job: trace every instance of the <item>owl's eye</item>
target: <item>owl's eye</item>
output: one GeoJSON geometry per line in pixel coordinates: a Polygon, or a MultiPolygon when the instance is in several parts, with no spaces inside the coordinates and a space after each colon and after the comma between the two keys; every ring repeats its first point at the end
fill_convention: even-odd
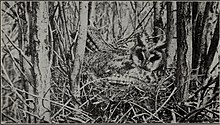
{"type": "Polygon", "coordinates": [[[145,60],[145,56],[143,52],[143,50],[139,49],[137,49],[135,53],[137,54],[135,55],[139,58],[138,59],[142,61],[145,60]]]}
{"type": "Polygon", "coordinates": [[[151,57],[150,57],[149,61],[152,62],[153,62],[160,59],[161,57],[159,55],[155,54],[151,57]]]}

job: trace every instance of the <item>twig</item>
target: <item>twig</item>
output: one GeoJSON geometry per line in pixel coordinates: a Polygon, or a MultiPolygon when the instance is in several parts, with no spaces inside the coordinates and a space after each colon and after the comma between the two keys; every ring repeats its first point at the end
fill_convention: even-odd
{"type": "MultiPolygon", "coordinates": [[[[207,107],[217,102],[212,102],[198,109],[196,109],[187,114],[185,117],[181,118],[178,122],[181,122],[188,121],[186,120],[190,118],[199,112],[203,110],[207,107]]],[[[218,103],[219,103],[219,102],[218,101],[218,103]]]]}
{"type": "Polygon", "coordinates": [[[82,90],[82,89],[88,85],[97,81],[104,80],[107,78],[98,78],[100,79],[96,79],[92,81],[90,81],[85,84],[80,88],[78,90],[76,93],[77,93],[82,90]]]}
{"type": "Polygon", "coordinates": [[[84,121],[81,119],[68,116],[67,118],[71,120],[76,121],[83,123],[87,123],[88,122],[84,121]]]}
{"type": "Polygon", "coordinates": [[[206,103],[206,104],[211,103],[218,95],[219,97],[219,91],[215,93],[206,103]]]}
{"type": "Polygon", "coordinates": [[[157,108],[157,104],[158,106],[157,102],[158,96],[160,90],[159,87],[161,85],[159,85],[156,93],[155,102],[155,111],[157,108]]]}
{"type": "MultiPolygon", "coordinates": [[[[40,117],[28,111],[23,111],[24,112],[32,116],[33,116],[38,119],[42,119],[40,117]]],[[[20,110],[22,111],[23,110],[19,109],[20,110]]]]}
{"type": "Polygon", "coordinates": [[[97,18],[97,22],[93,22],[95,23],[95,27],[97,25],[102,18],[103,16],[104,18],[105,13],[102,13],[102,14],[98,20],[97,18]]]}
{"type": "Polygon", "coordinates": [[[118,123],[131,111],[132,107],[127,111],[127,112],[123,114],[123,116],[116,122],[118,123]]]}
{"type": "Polygon", "coordinates": [[[142,8],[137,15],[139,16],[145,8],[147,6],[148,2],[146,2],[144,6],[142,8]]]}
{"type": "Polygon", "coordinates": [[[174,94],[177,88],[176,86],[166,101],[154,112],[156,113],[154,113],[149,117],[146,119],[148,120],[152,118],[152,116],[157,114],[167,103],[174,94]]]}
{"type": "Polygon", "coordinates": [[[95,95],[90,99],[85,102],[81,105],[78,107],[81,108],[87,103],[91,100],[95,98],[104,91],[106,90],[103,90],[101,91],[97,94],[95,95]]]}
{"type": "MultiPolygon", "coordinates": [[[[50,49],[51,51],[49,52],[51,52],[49,56],[50,58],[48,70],[49,71],[52,65],[53,61],[54,50],[54,46],[52,42],[50,49]]],[[[50,43],[52,40],[54,43],[53,33],[51,25],[51,23],[49,23],[49,28],[51,39],[50,43]]]]}
{"type": "Polygon", "coordinates": [[[64,60],[66,60],[64,54],[63,55],[64,46],[66,45],[62,44],[66,41],[65,40],[60,29],[58,24],[57,23],[55,19],[54,18],[54,22],[59,35],[61,39],[62,43],[60,41],[59,43],[59,47],[61,50],[61,52],[60,50],[61,54],[64,58],[64,60]]]}
{"type": "Polygon", "coordinates": [[[148,19],[145,25],[144,24],[144,28],[142,32],[144,32],[144,31],[146,28],[150,20],[153,15],[153,14],[152,12],[148,19]]]}
{"type": "MultiPolygon", "coordinates": [[[[212,113],[212,114],[217,116],[218,117],[219,117],[219,113],[217,113],[213,111],[212,111],[209,109],[205,108],[204,110],[208,111],[206,112],[212,113]]],[[[218,112],[219,112],[219,111],[218,110],[218,112]]]]}
{"type": "Polygon", "coordinates": [[[15,17],[8,12],[2,9],[2,10],[4,13],[4,15],[7,14],[14,19],[17,19],[15,17]]]}
{"type": "Polygon", "coordinates": [[[71,100],[71,98],[64,104],[65,105],[61,107],[60,110],[55,113],[51,118],[52,119],[56,116],[63,110],[66,105],[67,107],[67,103],[68,105],[71,100]]]}
{"type": "Polygon", "coordinates": [[[12,42],[7,34],[2,30],[3,34],[5,34],[6,37],[16,50],[18,50],[27,62],[33,69],[33,64],[30,62],[29,61],[26,56],[20,48],[16,47],[16,45],[12,42]]]}
{"type": "MultiPolygon", "coordinates": [[[[18,4],[16,2],[14,5],[10,6],[11,5],[7,2],[4,2],[5,6],[9,8],[5,11],[8,12],[10,9],[11,11],[12,12],[14,16],[18,17],[16,11],[11,8],[16,7],[14,6],[18,4]]],[[[1,16],[4,17],[6,15],[1,16]]],[[[5,12],[5,14],[6,14],[6,13],[5,12]]]]}
{"type": "Polygon", "coordinates": [[[1,113],[3,116],[7,118],[16,123],[20,123],[19,122],[11,117],[6,115],[5,113],[1,113]]]}
{"type": "Polygon", "coordinates": [[[32,87],[33,87],[33,85],[29,80],[26,74],[22,71],[18,65],[18,64],[15,59],[15,58],[11,53],[8,47],[4,41],[3,39],[2,41],[5,45],[8,52],[14,63],[16,67],[23,76],[25,76],[26,80],[29,82],[32,87]]]}
{"type": "Polygon", "coordinates": [[[133,102],[129,101],[129,103],[130,103],[137,106],[142,109],[148,113],[152,116],[159,120],[161,122],[163,121],[149,111],[143,107],[133,102]]]}
{"type": "Polygon", "coordinates": [[[130,1],[130,4],[134,13],[136,12],[136,11],[133,5],[132,1],[130,1]]]}
{"type": "Polygon", "coordinates": [[[196,95],[198,95],[196,94],[200,92],[200,91],[205,89],[209,86],[215,83],[216,82],[218,82],[219,78],[219,76],[217,77],[211,82],[209,82],[205,85],[195,91],[194,94],[189,97],[186,101],[187,101],[192,98],[196,95]]]}
{"type": "MultiPolygon", "coordinates": [[[[141,25],[151,12],[152,11],[154,7],[152,7],[148,13],[146,15],[141,21],[138,25],[128,37],[122,40],[123,42],[122,43],[123,45],[124,41],[126,41],[131,37],[132,37],[136,30],[140,28],[141,25]]],[[[120,42],[119,44],[121,44],[120,42]]]]}
{"type": "Polygon", "coordinates": [[[131,118],[139,117],[145,115],[150,115],[147,113],[140,113],[142,114],[137,114],[131,118]]]}
{"type": "Polygon", "coordinates": [[[50,100],[51,99],[43,98],[41,97],[33,94],[25,91],[23,90],[21,90],[17,88],[15,88],[16,90],[30,95],[36,98],[41,98],[39,99],[45,100],[49,102],[57,105],[62,106],[69,109],[73,111],[82,113],[82,115],[87,116],[87,118],[91,119],[92,120],[94,119],[90,117],[86,114],[90,114],[86,112],[79,109],[76,109],[69,106],[67,106],[58,102],[50,100]]]}
{"type": "Polygon", "coordinates": [[[23,98],[17,91],[10,79],[6,71],[2,62],[1,61],[1,65],[4,75],[5,73],[6,78],[4,79],[8,81],[6,82],[10,84],[9,85],[11,88],[13,92],[15,92],[18,97],[27,107],[31,108],[23,99],[23,98]]]}
{"type": "Polygon", "coordinates": [[[110,112],[109,118],[110,120],[112,116],[119,105],[119,103],[120,105],[122,101],[119,101],[117,105],[115,107],[112,112],[110,112]]]}
{"type": "Polygon", "coordinates": [[[217,67],[219,66],[219,61],[213,68],[210,72],[211,74],[216,68],[217,67]]]}

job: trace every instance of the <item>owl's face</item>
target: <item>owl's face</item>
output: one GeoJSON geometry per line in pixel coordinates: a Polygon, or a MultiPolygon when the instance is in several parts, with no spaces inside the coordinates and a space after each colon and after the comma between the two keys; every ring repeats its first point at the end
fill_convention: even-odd
{"type": "Polygon", "coordinates": [[[163,54],[162,53],[158,51],[159,52],[153,53],[152,52],[149,58],[148,62],[146,66],[147,68],[151,69],[151,71],[157,70],[161,65],[162,64],[163,54]]]}
{"type": "Polygon", "coordinates": [[[150,69],[152,71],[156,70],[161,66],[163,59],[164,53],[163,55],[164,51],[162,50],[156,50],[158,49],[154,46],[147,48],[144,46],[135,46],[133,49],[131,54],[131,58],[134,64],[139,67],[145,69],[150,69]],[[155,47],[155,49],[151,49],[154,47],[155,47]]]}

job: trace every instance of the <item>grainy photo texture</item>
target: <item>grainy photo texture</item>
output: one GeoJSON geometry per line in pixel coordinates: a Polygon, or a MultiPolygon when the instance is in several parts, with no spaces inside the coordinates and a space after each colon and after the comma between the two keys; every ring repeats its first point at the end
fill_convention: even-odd
{"type": "Polygon", "coordinates": [[[50,2],[42,1],[29,2],[9,1],[1,1],[1,8],[1,123],[218,123],[220,114],[219,101],[219,77],[218,73],[219,63],[219,17],[220,7],[219,2],[187,2],[119,1],[54,1],[50,2]]]}

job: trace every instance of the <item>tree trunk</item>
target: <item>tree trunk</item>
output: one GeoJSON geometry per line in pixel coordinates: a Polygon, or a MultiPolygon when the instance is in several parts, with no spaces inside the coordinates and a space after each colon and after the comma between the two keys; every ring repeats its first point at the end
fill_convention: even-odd
{"type": "Polygon", "coordinates": [[[37,109],[38,114],[42,120],[49,122],[50,122],[50,102],[48,101],[47,100],[50,100],[50,82],[51,76],[49,59],[48,55],[49,51],[48,42],[48,25],[49,21],[48,12],[48,2],[45,2],[41,1],[36,4],[36,22],[35,27],[36,25],[36,32],[32,35],[34,35],[34,42],[37,42],[36,46],[37,54],[35,59],[35,63],[34,68],[36,75],[37,93],[39,97],[38,99],[37,106],[38,106],[37,109]],[[45,98],[46,100],[45,100],[41,98],[45,98]]]}
{"type": "Polygon", "coordinates": [[[79,2],[79,23],[80,21],[79,28],[79,37],[76,44],[74,51],[73,49],[74,56],[73,69],[71,73],[71,76],[72,82],[70,86],[71,86],[71,90],[76,98],[79,98],[80,96],[80,90],[79,92],[80,84],[80,74],[83,63],[84,56],[86,43],[87,36],[87,32],[88,16],[84,16],[87,15],[88,15],[88,2],[84,1],[83,2],[79,2]]]}
{"type": "Polygon", "coordinates": [[[174,27],[173,28],[174,22],[173,14],[172,10],[173,10],[172,6],[172,2],[167,2],[167,28],[166,39],[167,47],[166,51],[167,59],[167,67],[171,67],[171,66],[174,62],[175,51],[173,45],[174,45],[173,42],[173,37],[174,31],[173,33],[174,27]]]}
{"type": "Polygon", "coordinates": [[[211,42],[208,52],[207,56],[208,54],[207,61],[207,68],[206,75],[208,71],[208,70],[210,67],[213,61],[215,55],[217,52],[218,54],[217,49],[219,45],[219,14],[218,17],[216,25],[214,32],[214,34],[211,40],[211,42]]]}
{"type": "MultiPolygon", "coordinates": [[[[23,19],[25,20],[19,20],[19,26],[18,41],[18,45],[20,49],[20,50],[24,50],[25,46],[25,41],[27,33],[27,24],[26,20],[27,21],[26,17],[25,13],[26,14],[25,2],[19,2],[17,10],[18,16],[23,19]]],[[[25,68],[23,67],[26,67],[23,57],[20,51],[19,53],[19,60],[20,68],[22,72],[21,74],[20,72],[21,81],[23,88],[27,93],[28,91],[28,84],[29,84],[25,79],[25,75],[23,73],[25,72],[25,68]]],[[[28,94],[26,93],[24,93],[24,99],[28,99],[28,94]]],[[[28,123],[28,119],[29,118],[25,117],[24,118],[25,123],[28,123]]],[[[24,106],[25,110],[30,111],[29,109],[25,104],[24,106]]]]}
{"type": "Polygon", "coordinates": [[[202,29],[201,34],[202,34],[201,38],[200,51],[199,68],[199,72],[200,74],[204,74],[204,76],[202,80],[202,84],[203,82],[207,76],[206,75],[208,74],[205,74],[208,69],[207,65],[206,67],[207,61],[207,48],[208,44],[207,37],[208,33],[207,29],[207,25],[209,14],[209,13],[211,6],[211,2],[207,2],[205,8],[203,19],[202,24],[202,29]]]}
{"type": "Polygon", "coordinates": [[[112,29],[112,36],[113,40],[116,40],[115,28],[116,26],[115,27],[116,13],[117,13],[116,10],[116,2],[112,2],[111,4],[112,12],[112,20],[111,21],[112,25],[111,23],[112,29]]]}
{"type": "Polygon", "coordinates": [[[175,95],[176,98],[179,103],[187,98],[183,95],[187,95],[184,93],[186,88],[185,86],[186,78],[188,76],[187,71],[186,55],[187,53],[187,36],[186,29],[187,25],[186,20],[188,4],[185,2],[177,2],[177,38],[177,65],[176,78],[176,82],[177,92],[175,95]]]}
{"type": "MultiPolygon", "coordinates": [[[[164,32],[163,29],[164,29],[163,26],[162,14],[163,12],[163,2],[156,2],[152,3],[154,4],[154,32],[153,34],[155,38],[154,37],[153,42],[157,45],[161,44],[159,45],[164,44],[165,38],[166,37],[164,32]]],[[[165,65],[166,61],[166,57],[165,59],[166,54],[165,51],[165,47],[163,48],[161,48],[161,52],[159,52],[160,54],[160,59],[156,61],[154,61],[152,66],[151,70],[153,70],[157,69],[158,73],[163,74],[165,73],[163,69],[165,68],[166,64],[165,65]]]]}
{"type": "MultiPolygon", "coordinates": [[[[52,34],[49,35],[50,40],[49,38],[50,42],[51,40],[50,45],[53,49],[51,52],[54,51],[58,53],[58,34],[56,29],[55,22],[54,17],[55,19],[55,14],[54,14],[56,10],[55,11],[55,7],[54,3],[56,2],[50,2],[48,3],[49,11],[49,22],[50,22],[49,26],[52,33],[52,34]]],[[[59,65],[58,64],[58,60],[56,55],[54,54],[52,58],[53,59],[52,63],[53,61],[53,66],[59,65]]]]}
{"type": "Polygon", "coordinates": [[[95,7],[96,9],[96,1],[93,1],[89,3],[89,20],[88,25],[89,25],[94,27],[96,12],[95,7]]]}
{"type": "MultiPolygon", "coordinates": [[[[36,24],[35,24],[37,19],[36,18],[36,9],[37,5],[36,2],[28,2],[27,5],[28,19],[29,25],[28,29],[29,33],[28,40],[29,38],[29,44],[30,60],[33,66],[34,67],[27,67],[27,71],[26,72],[30,70],[31,71],[26,74],[30,73],[29,74],[31,83],[28,87],[28,92],[34,95],[36,95],[36,76],[34,68],[36,60],[35,58],[36,56],[36,43],[34,39],[34,34],[36,34],[36,24]]],[[[29,108],[31,109],[27,109],[32,112],[30,113],[37,114],[36,110],[37,106],[37,99],[30,95],[29,96],[29,100],[33,100],[33,102],[29,102],[29,105],[33,105],[33,109],[29,108]]],[[[30,115],[29,116],[29,123],[36,123],[36,118],[34,116],[30,115]]]]}
{"type": "MultiPolygon", "coordinates": [[[[210,63],[210,59],[214,60],[213,59],[213,55],[212,53],[210,57],[207,53],[211,53],[207,51],[209,42],[210,41],[208,36],[211,33],[208,28],[209,28],[209,25],[213,25],[208,21],[213,20],[211,16],[210,18],[210,11],[213,5],[215,5],[210,2],[204,2],[200,3],[193,3],[193,19],[194,23],[193,30],[193,59],[192,68],[197,70],[195,70],[197,74],[204,75],[198,79],[200,80],[202,84],[207,77],[207,73],[209,69],[210,63]]],[[[211,51],[215,53],[213,50],[211,51]]],[[[215,47],[214,50],[216,50],[215,47]]],[[[195,73],[194,71],[193,73],[195,73]]]]}
{"type": "MultiPolygon", "coordinates": [[[[62,2],[61,6],[62,6],[61,12],[62,12],[61,16],[62,22],[62,27],[63,35],[65,42],[64,52],[65,50],[64,54],[66,55],[71,53],[69,53],[70,45],[70,35],[68,29],[67,23],[67,19],[66,15],[67,13],[65,12],[68,12],[64,10],[67,8],[65,8],[67,3],[66,2],[62,2]]],[[[69,58],[67,58],[69,56],[65,56],[66,58],[66,61],[69,61],[69,58]]]]}
{"type": "MultiPolygon", "coordinates": [[[[161,12],[162,10],[162,6],[163,2],[154,2],[154,36],[156,36],[163,33],[162,32],[162,31],[157,28],[163,29],[163,24],[161,12]]],[[[154,42],[156,43],[163,38],[160,37],[158,37],[154,39],[154,42]]]]}
{"type": "Polygon", "coordinates": [[[192,46],[193,44],[193,48],[192,57],[193,55],[192,67],[193,69],[197,69],[199,65],[201,54],[200,52],[201,48],[202,34],[204,26],[203,25],[204,10],[205,6],[205,2],[193,2],[192,19],[193,17],[193,28],[192,26],[193,33],[192,35],[193,39],[192,39],[193,41],[192,46]]]}
{"type": "Polygon", "coordinates": [[[189,95],[189,87],[191,83],[190,72],[192,68],[192,19],[191,17],[192,13],[191,11],[192,5],[191,3],[187,3],[186,8],[187,6],[186,11],[186,20],[185,18],[186,26],[185,28],[186,32],[186,40],[187,44],[186,49],[187,47],[186,58],[186,62],[187,70],[186,68],[187,72],[186,70],[187,74],[186,79],[184,90],[184,99],[187,100],[189,95]]]}

